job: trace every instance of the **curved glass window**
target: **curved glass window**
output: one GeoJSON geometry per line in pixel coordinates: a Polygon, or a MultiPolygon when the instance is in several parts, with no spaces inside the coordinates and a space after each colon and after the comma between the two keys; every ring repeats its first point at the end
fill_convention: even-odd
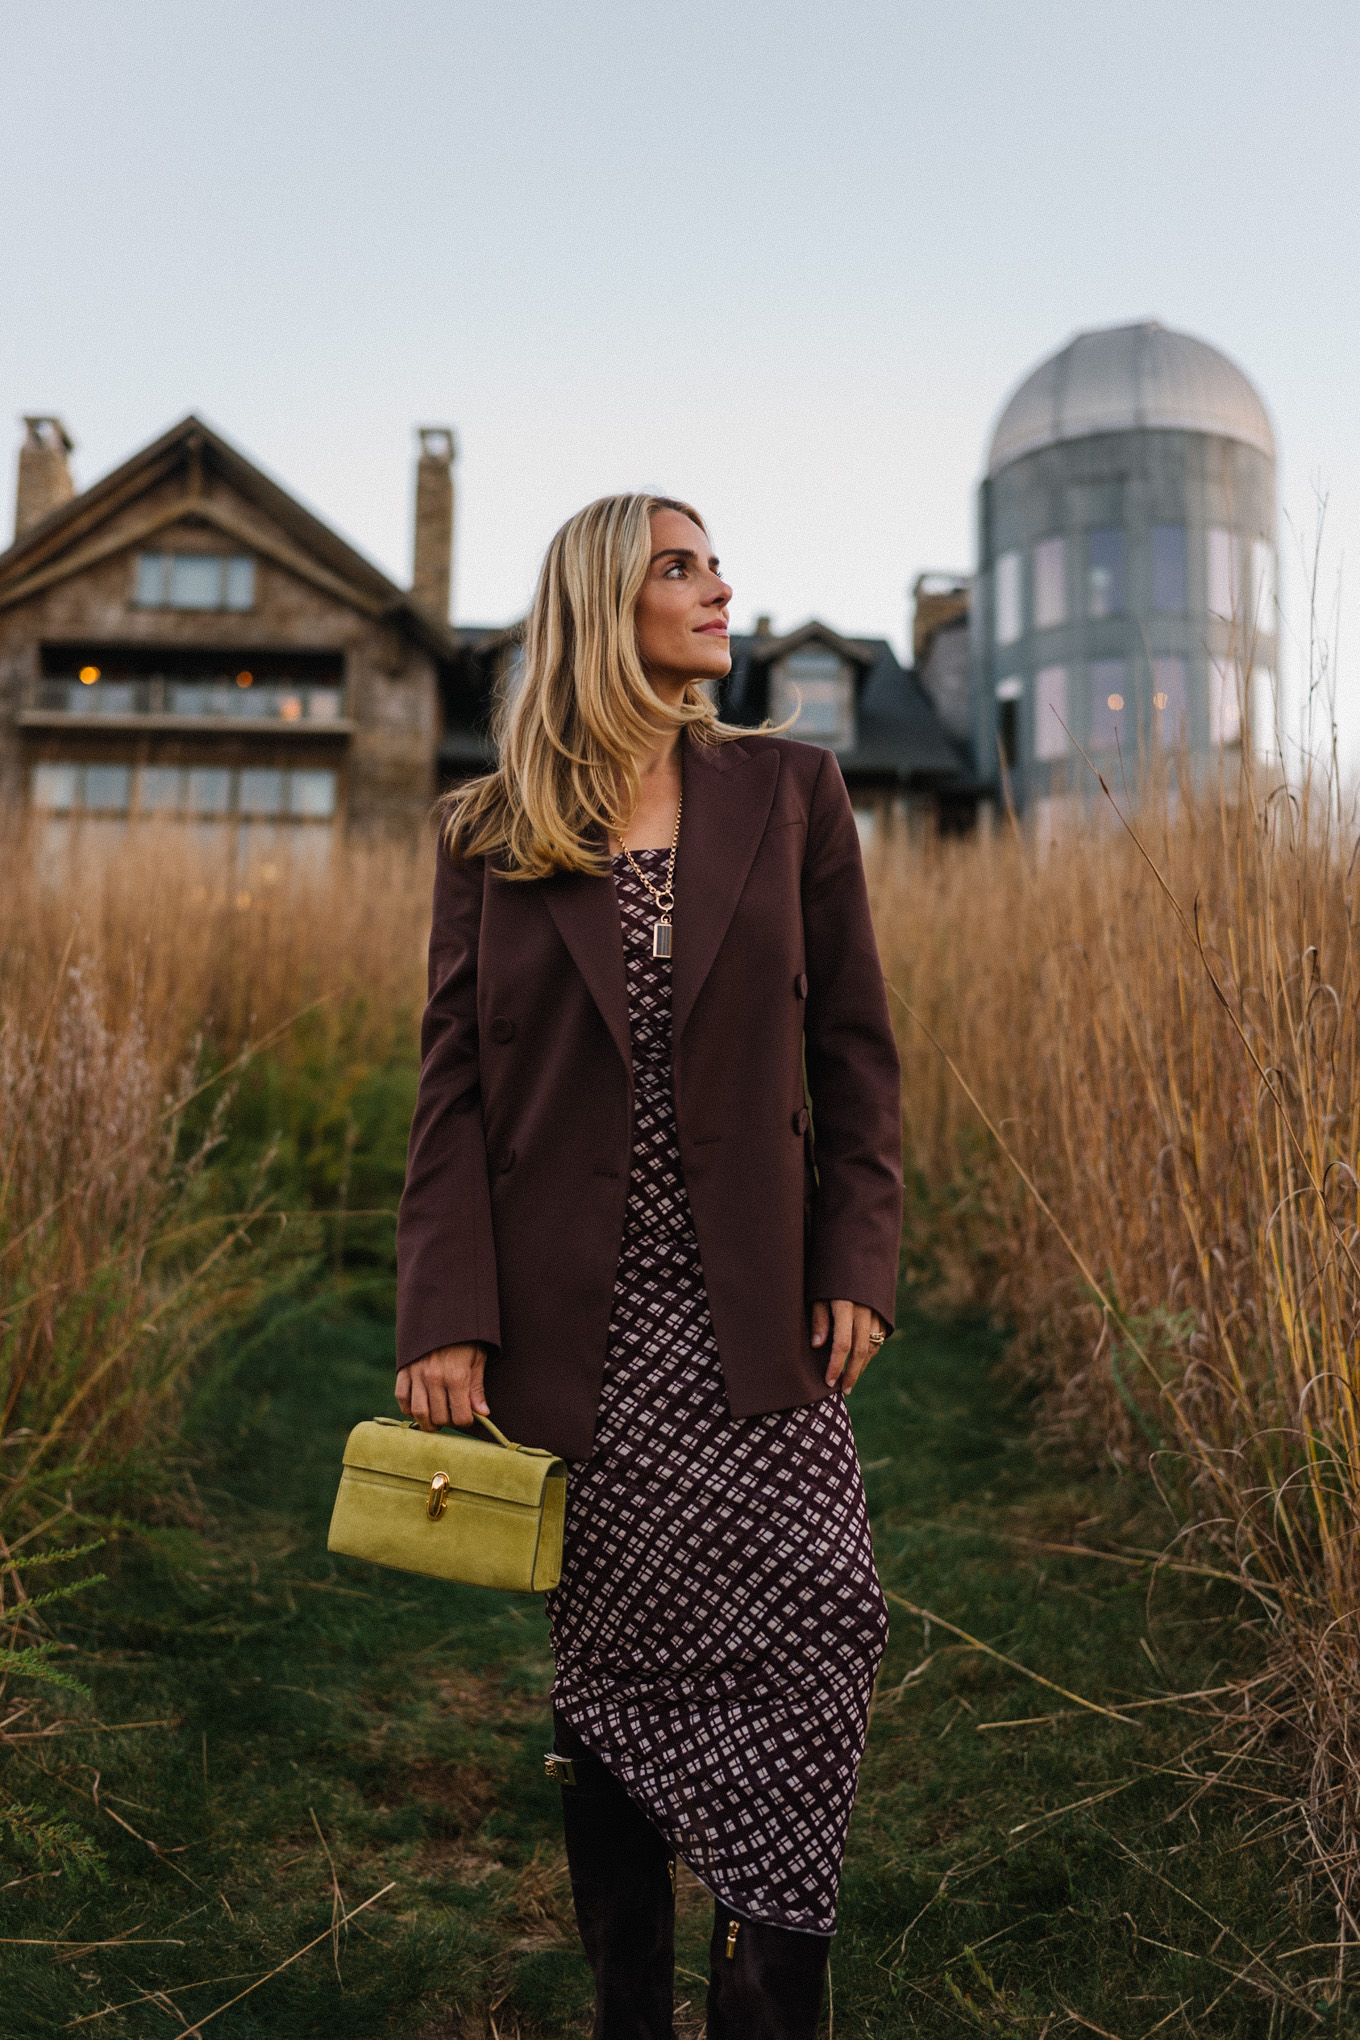
{"type": "Polygon", "coordinates": [[[995,572],[995,641],[1000,646],[1012,644],[1021,637],[1023,625],[1021,591],[1021,555],[1015,550],[998,557],[995,572]]]}
{"type": "Polygon", "coordinates": [[[1275,549],[1268,540],[1258,539],[1252,545],[1252,609],[1254,633],[1259,637],[1272,638],[1276,635],[1275,549]]]}
{"type": "Polygon", "coordinates": [[[1116,528],[1089,532],[1087,536],[1086,608],[1088,617],[1095,620],[1123,614],[1125,602],[1125,536],[1123,530],[1116,528]]]}
{"type": "Polygon", "coordinates": [[[1035,675],[1034,692],[1035,717],[1034,728],[1034,756],[1040,760],[1051,760],[1066,756],[1069,750],[1069,741],[1065,724],[1069,721],[1067,678],[1067,669],[1059,664],[1042,667],[1035,675]]]}
{"type": "Polygon", "coordinates": [[[1211,615],[1221,620],[1241,624],[1245,621],[1241,569],[1241,547],[1236,535],[1224,527],[1209,527],[1206,534],[1207,606],[1211,615]]]}
{"type": "Polygon", "coordinates": [[[1010,676],[999,683],[996,689],[997,711],[997,742],[1000,759],[1008,770],[1014,768],[1019,754],[1019,738],[1020,710],[1024,692],[1023,681],[1019,676],[1010,676]]]}
{"type": "Polygon", "coordinates": [[[1210,742],[1218,747],[1236,743],[1241,737],[1243,695],[1241,669],[1237,659],[1218,659],[1211,656],[1209,663],[1209,710],[1210,742]]]}
{"type": "Polygon", "coordinates": [[[1184,613],[1187,607],[1188,584],[1186,558],[1186,531],[1182,525],[1157,525],[1152,528],[1151,536],[1153,609],[1162,613],[1184,613]]]}
{"type": "Polygon", "coordinates": [[[1061,626],[1067,618],[1066,573],[1066,545],[1064,537],[1057,536],[1042,540],[1035,548],[1034,621],[1036,630],[1061,626]]]}

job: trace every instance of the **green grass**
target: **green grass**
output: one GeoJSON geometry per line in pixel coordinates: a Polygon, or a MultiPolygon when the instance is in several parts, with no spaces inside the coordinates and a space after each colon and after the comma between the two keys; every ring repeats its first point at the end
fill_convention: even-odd
{"type": "MultiPolygon", "coordinates": [[[[0,1783],[101,1856],[83,1868],[57,1838],[2,1832],[0,1867],[0,2040],[70,2031],[115,2040],[184,2032],[320,1935],[320,1944],[208,2024],[211,2040],[447,2040],[462,2033],[541,2034],[588,2033],[590,1984],[572,1934],[554,1791],[541,1776],[551,1670],[541,1606],[330,1560],[323,1545],[343,1437],[351,1421],[390,1407],[390,1291],[385,1280],[280,1311],[246,1344],[197,1417],[197,1516],[187,1525],[119,1532],[93,1560],[109,1578],[59,1609],[60,1663],[91,1687],[57,1736],[10,1745],[0,1783]],[[333,1873],[348,1908],[392,1886],[332,1944],[333,1873]]],[[[1076,2034],[1246,2036],[1353,2030],[1314,1981],[1329,1959],[1282,1952],[1331,1937],[1332,1920],[1303,1903],[1277,1845],[1251,1835],[1249,1804],[1228,1794],[1180,1812],[1190,1792],[1169,1770],[1197,1724],[1151,1712],[1136,1729],[1087,1713],[895,1606],[832,1955],[835,2035],[1076,2034]],[[1291,2002],[1242,1980],[1258,1956],[1288,1985],[1291,2002]],[[995,1731],[982,1723],[1057,1713],[1048,1725],[995,1731]]],[[[1193,1583],[1126,1567],[1040,1552],[1015,1540],[1163,1543],[1167,1530],[1140,1481],[1074,1477],[1035,1458],[993,1378],[998,1342],[984,1330],[913,1323],[886,1348],[853,1399],[885,1586],[1066,1687],[1104,1704],[1205,1684],[1236,1648],[1228,1608],[1193,1583]]],[[[708,1920],[691,1890],[680,1919],[682,2031],[698,2032],[708,1920]]]]}

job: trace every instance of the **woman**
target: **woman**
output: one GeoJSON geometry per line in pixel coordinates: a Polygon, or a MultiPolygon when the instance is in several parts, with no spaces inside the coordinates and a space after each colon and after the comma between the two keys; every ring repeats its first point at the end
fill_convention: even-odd
{"type": "Polygon", "coordinates": [[[820,747],[721,726],[703,687],[729,672],[727,587],[698,513],[682,503],[635,494],[596,501],[565,524],[548,549],[527,629],[523,678],[501,721],[498,771],[447,797],[437,867],[422,1071],[400,1218],[397,1401],[427,1429],[489,1413],[519,1442],[552,1448],[571,1462],[562,1582],[548,1601],[555,1655],[553,1775],[561,1780],[572,1895],[597,1984],[596,2040],[661,2040],[672,2033],[674,1856],[681,1856],[715,1895],[709,2040],[814,2034],[849,1813],[886,1626],[844,1397],[891,1326],[900,1225],[900,1079],[850,803],[834,757],[820,747]]]}

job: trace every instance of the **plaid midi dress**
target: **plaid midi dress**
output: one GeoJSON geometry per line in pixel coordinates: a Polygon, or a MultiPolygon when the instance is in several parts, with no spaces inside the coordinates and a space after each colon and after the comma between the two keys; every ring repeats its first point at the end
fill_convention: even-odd
{"type": "MultiPolygon", "coordinates": [[[[704,1884],[738,1915],[822,1935],[833,1933],[838,1882],[872,1689],[887,1637],[887,1610],[874,1568],[861,1476],[845,1404],[839,1392],[802,1408],[737,1419],[729,1410],[681,1166],[672,1091],[671,962],[651,955],[655,906],[622,856],[612,860],[626,960],[635,1100],[630,1177],[593,1456],[570,1467],[561,1585],[548,1597],[556,1670],[553,1703],[704,1884]]],[[[661,881],[667,851],[633,853],[654,885],[661,881]]]]}

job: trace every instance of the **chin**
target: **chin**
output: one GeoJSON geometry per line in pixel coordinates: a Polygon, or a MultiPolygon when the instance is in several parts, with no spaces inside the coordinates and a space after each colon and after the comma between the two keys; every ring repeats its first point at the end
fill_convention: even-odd
{"type": "Polygon", "coordinates": [[[724,677],[731,672],[732,662],[728,640],[712,641],[706,651],[702,664],[696,667],[694,678],[700,681],[724,677]]]}

